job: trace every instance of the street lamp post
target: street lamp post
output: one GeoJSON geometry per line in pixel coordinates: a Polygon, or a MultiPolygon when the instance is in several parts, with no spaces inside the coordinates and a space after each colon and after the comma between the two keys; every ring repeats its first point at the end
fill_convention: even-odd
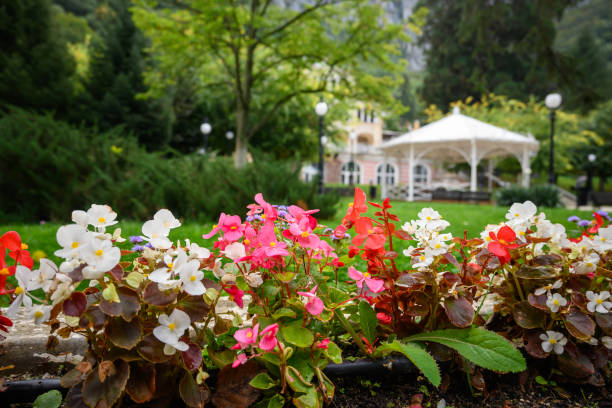
{"type": "Polygon", "coordinates": [[[205,118],[203,122],[200,126],[200,130],[203,135],[203,147],[202,152],[205,153],[207,148],[208,141],[208,137],[212,130],[212,126],[209,122],[208,118],[205,118]]]}
{"type": "Polygon", "coordinates": [[[548,182],[551,184],[556,184],[556,177],[554,167],[554,127],[556,111],[560,106],[562,102],[562,96],[558,93],[553,93],[546,96],[545,103],[548,108],[549,108],[550,112],[551,129],[550,134],[550,142],[549,165],[549,169],[548,182]]]}
{"type": "Polygon", "coordinates": [[[593,190],[592,185],[593,176],[594,164],[597,157],[595,154],[592,153],[588,155],[589,167],[588,165],[587,176],[586,188],[587,192],[586,203],[588,206],[589,198],[593,190]]]}
{"type": "Polygon", "coordinates": [[[319,158],[318,167],[319,177],[318,184],[319,182],[318,190],[319,194],[323,194],[324,174],[324,145],[323,141],[324,133],[324,123],[323,119],[328,110],[328,107],[322,96],[320,100],[315,107],[315,111],[319,118],[319,158]]]}

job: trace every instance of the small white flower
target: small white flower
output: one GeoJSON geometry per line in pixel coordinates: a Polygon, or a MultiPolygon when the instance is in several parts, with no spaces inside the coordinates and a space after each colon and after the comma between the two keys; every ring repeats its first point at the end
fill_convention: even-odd
{"type": "Polygon", "coordinates": [[[534,216],[537,211],[537,207],[531,201],[527,201],[523,203],[514,203],[510,208],[506,215],[506,219],[514,221],[515,220],[526,220],[534,216]]]}
{"type": "Polygon", "coordinates": [[[174,275],[176,270],[183,264],[187,261],[187,257],[185,251],[178,251],[177,257],[174,260],[171,255],[167,253],[163,255],[164,266],[156,269],[148,276],[149,280],[160,283],[166,281],[174,275]]]}
{"type": "Polygon", "coordinates": [[[564,350],[567,340],[563,334],[559,332],[553,331],[546,331],[546,334],[541,334],[540,337],[542,341],[541,346],[544,351],[548,353],[552,350],[557,354],[562,354],[564,350]]]}
{"type": "Polygon", "coordinates": [[[596,270],[600,260],[599,256],[595,252],[591,252],[580,262],[578,262],[572,265],[572,272],[578,274],[588,274],[593,272],[596,270]]]}
{"type": "Polygon", "coordinates": [[[64,248],[55,252],[55,255],[67,259],[74,257],[78,257],[80,252],[92,241],[93,235],[82,226],[77,224],[69,224],[71,225],[61,226],[57,231],[56,236],[57,242],[64,248]]]}
{"type": "Polygon", "coordinates": [[[603,336],[600,340],[603,345],[607,348],[612,350],[612,337],[608,336],[603,336]]]}
{"type": "Polygon", "coordinates": [[[425,253],[420,255],[414,256],[412,258],[413,263],[414,262],[412,266],[415,268],[424,268],[430,265],[433,262],[434,258],[427,253],[425,253]]]}
{"type": "Polygon", "coordinates": [[[411,235],[414,235],[416,231],[418,228],[418,226],[415,220],[410,220],[412,221],[406,222],[404,223],[401,228],[406,232],[411,235]]]}
{"type": "Polygon", "coordinates": [[[116,224],[119,221],[116,221],[117,213],[113,211],[111,207],[107,205],[102,205],[92,204],[91,208],[87,211],[88,223],[92,225],[97,228],[102,229],[108,226],[116,224]]]}
{"type": "Polygon", "coordinates": [[[144,223],[142,227],[142,231],[144,235],[144,239],[148,240],[154,248],[161,249],[166,249],[171,248],[172,244],[168,238],[169,228],[166,228],[162,222],[157,220],[149,220],[144,223]]]}
{"type": "Polygon", "coordinates": [[[204,294],[206,290],[201,280],[204,278],[204,273],[198,270],[200,263],[196,260],[192,260],[181,266],[182,267],[176,271],[179,275],[182,284],[183,290],[190,295],[194,296],[198,296],[204,294]]]}
{"type": "Polygon", "coordinates": [[[185,351],[188,349],[188,345],[180,340],[180,338],[189,327],[191,323],[189,316],[184,312],[178,309],[174,309],[170,316],[165,314],[161,314],[158,319],[160,326],[155,327],[153,331],[154,336],[160,341],[181,351],[185,351]]]}
{"type": "Polygon", "coordinates": [[[596,295],[593,291],[587,291],[586,296],[589,301],[587,304],[587,308],[591,313],[598,312],[598,313],[605,314],[609,312],[609,309],[612,309],[612,302],[606,300],[610,297],[610,291],[603,291],[596,295]]]}
{"type": "Polygon", "coordinates": [[[593,240],[596,247],[595,249],[601,253],[603,253],[612,249],[612,226],[606,226],[608,227],[598,229],[598,235],[595,236],[593,240]]]}
{"type": "Polygon", "coordinates": [[[545,293],[549,293],[553,289],[557,289],[561,288],[563,282],[559,279],[552,284],[549,284],[535,290],[534,294],[537,296],[541,295],[545,293]]]}
{"type": "Polygon", "coordinates": [[[29,317],[33,320],[35,324],[41,324],[49,320],[51,308],[51,306],[41,305],[35,305],[28,311],[29,317]]]}
{"type": "Polygon", "coordinates": [[[189,241],[187,241],[187,246],[189,250],[190,255],[198,259],[208,259],[210,256],[210,250],[204,247],[200,247],[198,244],[194,243],[189,243],[189,241]]]}
{"type": "Polygon", "coordinates": [[[551,296],[550,294],[547,298],[546,304],[552,312],[558,312],[559,308],[567,305],[567,301],[564,297],[557,293],[556,293],[551,296]]]}
{"type": "Polygon", "coordinates": [[[55,277],[57,284],[56,288],[51,296],[52,304],[54,306],[70,296],[72,294],[74,287],[72,280],[70,277],[63,273],[57,273],[55,277]]]}
{"type": "Polygon", "coordinates": [[[442,219],[441,215],[435,210],[432,208],[426,207],[421,210],[417,215],[421,220],[428,221],[438,220],[442,219]]]}
{"type": "Polygon", "coordinates": [[[87,263],[91,272],[90,276],[83,276],[87,279],[98,279],[118,264],[121,257],[121,253],[119,248],[113,247],[111,241],[94,239],[90,243],[82,253],[82,257],[87,263]]]}
{"type": "Polygon", "coordinates": [[[599,342],[598,341],[595,337],[592,337],[586,342],[590,345],[596,346],[599,342]]]}
{"type": "Polygon", "coordinates": [[[246,277],[245,278],[250,287],[251,287],[255,288],[260,286],[263,284],[263,280],[260,273],[253,273],[246,275],[246,277]]]}
{"type": "Polygon", "coordinates": [[[165,228],[170,229],[176,228],[181,226],[180,221],[174,217],[172,213],[167,209],[161,209],[154,215],[153,219],[162,223],[165,228]]]}
{"type": "Polygon", "coordinates": [[[32,305],[32,301],[29,296],[27,296],[26,290],[32,273],[30,269],[21,265],[16,266],[15,278],[17,279],[18,285],[16,288],[14,293],[16,296],[12,303],[9,306],[5,313],[6,317],[13,318],[19,309],[22,305],[29,309],[32,305]]]}
{"type": "Polygon", "coordinates": [[[38,270],[32,271],[31,279],[28,285],[27,291],[31,291],[37,289],[42,288],[44,292],[48,292],[53,285],[53,279],[58,270],[57,266],[50,260],[46,258],[42,258],[40,261],[40,265],[38,270]]]}
{"type": "Polygon", "coordinates": [[[89,219],[86,212],[81,210],[76,210],[72,212],[72,216],[71,218],[73,222],[79,225],[85,229],[86,229],[89,223],[89,219]]]}
{"type": "Polygon", "coordinates": [[[442,236],[436,234],[432,239],[427,242],[426,248],[428,249],[432,256],[438,256],[443,254],[448,251],[448,245],[442,238],[442,236]]]}

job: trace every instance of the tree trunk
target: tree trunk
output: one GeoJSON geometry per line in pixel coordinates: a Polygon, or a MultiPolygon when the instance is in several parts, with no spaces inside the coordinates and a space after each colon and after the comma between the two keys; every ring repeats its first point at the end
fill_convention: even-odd
{"type": "Polygon", "coordinates": [[[602,192],[605,190],[605,185],[607,177],[606,177],[602,174],[600,174],[599,177],[599,191],[602,192]]]}
{"type": "Polygon", "coordinates": [[[237,107],[236,126],[236,137],[235,150],[233,156],[236,169],[237,168],[242,168],[247,164],[248,144],[247,133],[246,131],[248,127],[248,115],[249,117],[248,107],[244,106],[238,97],[237,107]]]}

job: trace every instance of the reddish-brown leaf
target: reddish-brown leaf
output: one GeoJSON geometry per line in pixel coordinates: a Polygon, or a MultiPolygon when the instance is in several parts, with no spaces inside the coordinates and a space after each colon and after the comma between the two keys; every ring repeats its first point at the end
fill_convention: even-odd
{"type": "Polygon", "coordinates": [[[187,313],[192,321],[199,321],[204,319],[208,314],[210,310],[210,306],[205,302],[202,296],[194,296],[182,295],[179,297],[177,307],[187,313]]]}
{"type": "Polygon", "coordinates": [[[589,358],[584,354],[569,340],[564,349],[564,353],[557,356],[558,365],[559,369],[569,377],[575,379],[585,379],[594,374],[595,369],[589,358]]]}
{"type": "Polygon", "coordinates": [[[111,407],[118,399],[124,389],[130,374],[130,369],[128,364],[122,360],[115,361],[115,373],[107,376],[102,383],[98,375],[98,370],[92,370],[84,381],[82,390],[83,400],[89,407],[111,407]]]}
{"type": "Polygon", "coordinates": [[[137,318],[131,322],[128,322],[121,318],[113,318],[106,327],[105,331],[110,341],[118,347],[126,349],[130,349],[136,346],[141,339],[141,325],[137,318]]]}
{"type": "Polygon", "coordinates": [[[115,366],[112,361],[106,360],[101,362],[98,366],[98,376],[99,380],[101,383],[105,382],[106,378],[110,376],[112,376],[116,374],[116,370],[115,366]]]}
{"type": "Polygon", "coordinates": [[[74,368],[70,370],[60,378],[60,385],[64,388],[70,388],[80,383],[85,379],[87,375],[91,370],[91,364],[87,362],[83,361],[74,368]]]}
{"type": "Polygon", "coordinates": [[[172,356],[165,355],[163,351],[164,344],[155,338],[153,334],[149,334],[143,338],[137,347],[138,354],[142,356],[146,360],[153,363],[161,363],[169,360],[172,356]]]}
{"type": "Polygon", "coordinates": [[[530,305],[534,307],[545,311],[549,311],[550,309],[546,306],[546,302],[547,298],[546,294],[539,295],[537,296],[531,293],[528,296],[528,301],[530,305]]]}
{"type": "Polygon", "coordinates": [[[522,301],[514,305],[513,312],[513,316],[516,323],[521,327],[527,329],[544,328],[546,320],[547,314],[543,311],[532,306],[526,301],[522,301]]]}
{"type": "Polygon", "coordinates": [[[177,294],[173,290],[165,291],[160,291],[156,282],[151,282],[145,287],[144,292],[143,299],[146,303],[157,306],[165,306],[172,303],[176,300],[177,294]]]}
{"type": "Polygon", "coordinates": [[[130,375],[125,390],[134,402],[141,404],[151,400],[155,394],[156,388],[156,371],[155,366],[156,365],[141,361],[139,362],[132,362],[129,364],[130,368],[130,375]]]}
{"type": "Polygon", "coordinates": [[[189,344],[189,349],[181,353],[186,367],[191,371],[195,371],[201,366],[202,362],[202,351],[199,346],[193,344],[189,344]]]}
{"type": "Polygon", "coordinates": [[[567,329],[570,334],[575,337],[581,340],[587,340],[591,338],[594,334],[595,330],[595,324],[591,318],[587,315],[580,311],[576,308],[572,307],[570,310],[570,313],[563,318],[567,329]]]}
{"type": "Polygon", "coordinates": [[[123,269],[120,264],[118,264],[109,271],[108,272],[117,282],[121,282],[123,278],[124,273],[123,269]]]}
{"type": "Polygon", "coordinates": [[[220,370],[218,377],[217,388],[212,399],[213,404],[218,408],[245,408],[249,406],[258,399],[260,392],[256,389],[250,386],[249,383],[253,378],[263,370],[255,361],[250,360],[245,364],[235,368],[228,366],[220,370]]]}
{"type": "Polygon", "coordinates": [[[136,316],[140,308],[140,296],[136,291],[124,286],[119,286],[117,289],[117,294],[119,298],[120,302],[113,302],[105,300],[105,299],[100,302],[100,307],[101,311],[110,316],[122,316],[126,321],[131,321],[134,316],[136,316]]]}
{"type": "Polygon", "coordinates": [[[444,309],[449,320],[454,326],[461,328],[465,328],[470,326],[473,320],[475,312],[472,306],[472,303],[462,296],[458,296],[457,299],[450,297],[445,299],[444,304],[444,309]]]}
{"type": "Polygon", "coordinates": [[[545,332],[541,330],[527,330],[524,335],[525,349],[531,356],[542,359],[548,357],[549,353],[545,352],[541,347],[542,341],[539,336],[545,332]]]}
{"type": "Polygon", "coordinates": [[[406,232],[400,229],[393,231],[393,235],[403,240],[412,240],[412,237],[406,232]]]}
{"type": "Polygon", "coordinates": [[[87,306],[87,299],[86,295],[81,292],[73,292],[70,297],[64,300],[63,305],[63,310],[64,314],[68,316],[79,317],[85,310],[87,306]]]}
{"type": "Polygon", "coordinates": [[[206,385],[198,386],[191,373],[185,372],[179,384],[179,394],[187,406],[194,408],[202,408],[211,395],[206,385]]]}
{"type": "Polygon", "coordinates": [[[595,313],[595,320],[604,333],[608,335],[612,335],[612,313],[604,314],[599,313],[595,313]]]}

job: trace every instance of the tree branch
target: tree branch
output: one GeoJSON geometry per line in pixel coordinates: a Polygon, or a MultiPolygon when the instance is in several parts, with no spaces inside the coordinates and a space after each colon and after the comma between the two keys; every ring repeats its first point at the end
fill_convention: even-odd
{"type": "Polygon", "coordinates": [[[333,1],[323,0],[318,0],[314,5],[303,10],[279,26],[264,34],[261,38],[264,39],[268,37],[272,36],[284,30],[305,16],[322,7],[329,5],[333,3],[333,1]]]}

